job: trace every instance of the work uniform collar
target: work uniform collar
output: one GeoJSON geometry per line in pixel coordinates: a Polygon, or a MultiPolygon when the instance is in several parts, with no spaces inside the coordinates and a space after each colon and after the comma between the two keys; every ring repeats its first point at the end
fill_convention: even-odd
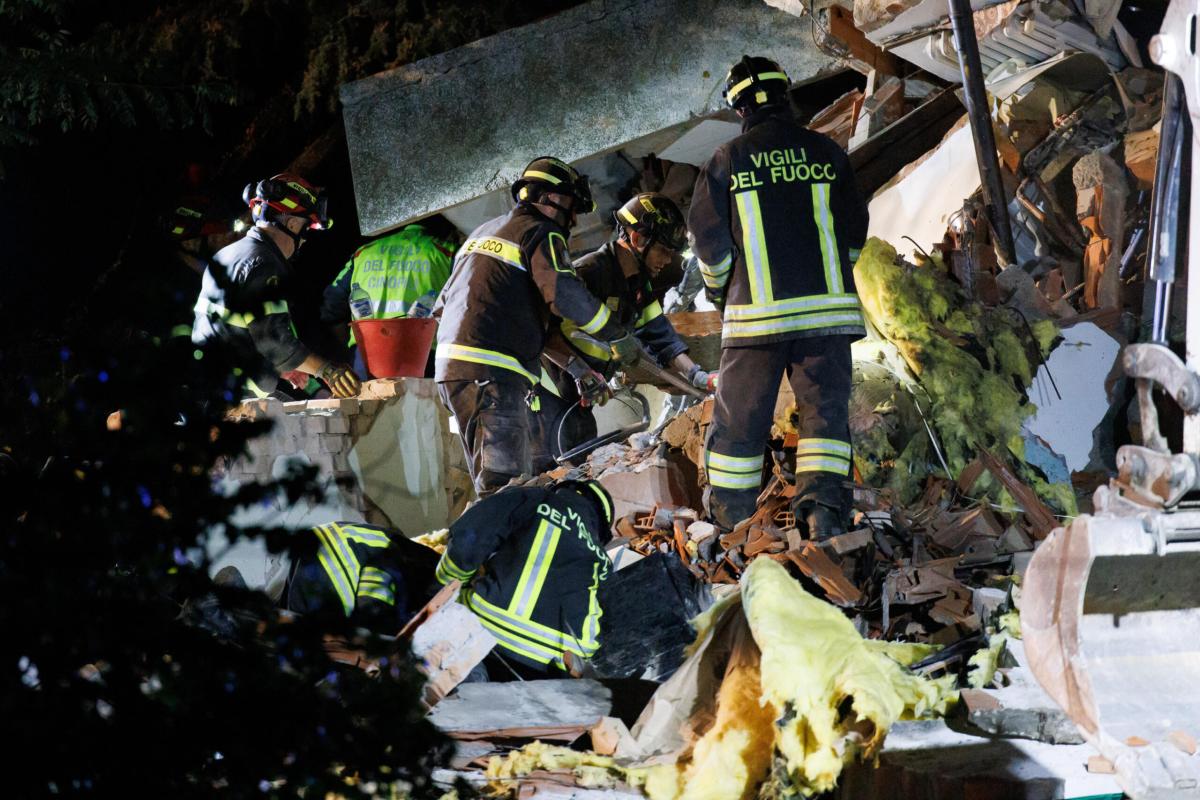
{"type": "Polygon", "coordinates": [[[566,238],[569,232],[567,227],[556,219],[547,215],[533,204],[526,202],[520,202],[513,213],[519,213],[523,212],[549,222],[556,226],[566,238]]]}
{"type": "Polygon", "coordinates": [[[605,246],[609,251],[609,255],[614,259],[621,274],[627,281],[642,276],[642,267],[634,253],[615,241],[607,242],[605,246]]]}
{"type": "Polygon", "coordinates": [[[246,236],[267,246],[281,262],[287,263],[288,259],[283,254],[276,242],[261,228],[254,226],[247,231],[246,236]]]}
{"type": "Polygon", "coordinates": [[[789,120],[793,118],[793,114],[788,106],[783,104],[774,104],[759,108],[750,115],[742,119],[741,125],[743,133],[760,124],[774,118],[781,118],[789,120]]]}

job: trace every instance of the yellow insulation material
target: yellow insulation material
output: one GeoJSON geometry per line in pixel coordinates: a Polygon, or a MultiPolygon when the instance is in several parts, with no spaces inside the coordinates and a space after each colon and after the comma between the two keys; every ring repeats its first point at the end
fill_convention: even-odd
{"type": "Polygon", "coordinates": [[[833,789],[844,765],[859,757],[872,758],[878,751],[890,726],[898,720],[940,716],[958,699],[953,676],[932,680],[911,674],[903,667],[935,651],[932,646],[864,640],[840,610],[809,593],[774,560],[757,558],[742,576],[740,601],[729,597],[696,620],[700,638],[729,613],[740,615],[729,623],[738,626],[718,694],[715,720],[687,754],[675,764],[627,768],[608,757],[537,743],[491,761],[486,775],[495,780],[493,791],[511,789],[511,779],[539,770],[571,770],[580,786],[610,786],[619,780],[639,788],[653,800],[749,800],[766,794],[772,796],[810,796],[833,789]]]}
{"type": "Polygon", "coordinates": [[[489,788],[497,794],[506,793],[512,780],[538,770],[570,770],[579,785],[593,788],[610,787],[622,779],[622,771],[616,767],[613,757],[547,744],[540,741],[535,741],[518,750],[511,751],[503,757],[497,756],[491,758],[485,774],[490,780],[489,788]]]}
{"type": "Polygon", "coordinates": [[[953,675],[934,681],[910,674],[899,664],[921,656],[924,650],[901,644],[889,655],[889,644],[864,641],[847,618],[835,607],[807,593],[776,561],[757,558],[742,577],[743,608],[755,642],[761,654],[758,675],[748,666],[728,671],[722,689],[716,722],[695,746],[690,762],[652,769],[645,789],[653,800],[725,800],[757,796],[757,784],[767,780],[774,757],[780,758],[772,780],[784,780],[787,789],[808,796],[833,788],[843,766],[858,755],[873,757],[894,721],[942,714],[957,698],[953,675]],[[675,781],[660,773],[675,772],[675,781]],[[757,676],[759,687],[747,685],[757,676]]]}
{"type": "Polygon", "coordinates": [[[444,553],[449,543],[449,532],[448,528],[444,528],[422,534],[413,538],[414,541],[438,552],[439,554],[444,553]]]}

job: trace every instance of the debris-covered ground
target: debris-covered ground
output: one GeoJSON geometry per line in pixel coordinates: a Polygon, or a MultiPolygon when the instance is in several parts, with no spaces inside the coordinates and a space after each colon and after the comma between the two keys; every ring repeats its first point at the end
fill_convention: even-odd
{"type": "MultiPolygon", "coordinates": [[[[567,796],[580,787],[604,788],[606,797],[705,798],[812,795],[833,789],[845,765],[877,756],[887,731],[897,720],[950,715],[971,731],[1069,745],[1083,741],[1026,670],[1017,619],[1022,572],[1038,542],[1090,504],[1090,491],[1107,480],[1117,440],[1135,434],[1124,423],[1127,390],[1114,362],[1117,349],[1134,332],[1157,140],[1161,74],[1108,57],[1102,46],[1096,53],[1054,54],[1039,66],[999,65],[988,76],[1003,176],[1010,192],[1017,264],[1000,268],[982,214],[978,174],[964,183],[922,169],[961,149],[966,118],[875,194],[882,213],[906,192],[931,207],[913,215],[913,236],[944,205],[937,241],[911,240],[903,218],[878,223],[854,270],[871,334],[857,345],[851,404],[853,528],[821,543],[807,540],[791,512],[796,409],[784,384],[772,433],[772,467],[755,515],[725,534],[704,520],[703,448],[712,401],[692,406],[659,429],[594,451],[581,469],[610,488],[622,512],[611,551],[619,586],[633,586],[627,570],[638,571],[643,594],[605,614],[606,651],[593,666],[612,703],[602,719],[579,721],[557,740],[574,746],[541,744],[499,729],[463,750],[458,765],[486,790],[520,796],[567,796]],[[715,601],[691,628],[686,621],[715,601]]],[[[816,116],[814,125],[851,145],[864,108],[885,127],[913,112],[899,79],[887,79],[870,95],[848,94],[816,116]]],[[[1004,10],[1015,17],[1073,11],[1046,3],[1013,3],[1004,10]]]]}

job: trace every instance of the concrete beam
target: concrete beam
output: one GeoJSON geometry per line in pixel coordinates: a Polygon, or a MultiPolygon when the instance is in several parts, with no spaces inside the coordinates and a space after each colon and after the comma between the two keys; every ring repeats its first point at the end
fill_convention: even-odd
{"type": "Polygon", "coordinates": [[[547,154],[574,161],[721,108],[721,85],[728,67],[744,54],[767,54],[780,62],[795,81],[832,66],[832,59],[816,50],[806,21],[755,0],[595,0],[551,17],[406,66],[340,87],[362,234],[376,234],[507,185],[530,159],[547,154]]]}

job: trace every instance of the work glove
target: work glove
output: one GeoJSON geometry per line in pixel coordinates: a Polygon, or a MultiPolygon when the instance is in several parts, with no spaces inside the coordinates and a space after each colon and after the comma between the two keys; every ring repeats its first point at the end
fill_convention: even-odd
{"type": "Polygon", "coordinates": [[[632,333],[626,332],[625,334],[609,342],[610,347],[613,358],[619,365],[626,366],[632,365],[640,358],[642,351],[640,344],[632,333]]]}
{"type": "Polygon", "coordinates": [[[604,378],[600,373],[590,368],[583,359],[574,356],[568,362],[565,368],[568,373],[574,380],[581,399],[580,405],[585,408],[591,405],[603,406],[612,396],[612,392],[604,378]]]}
{"type": "Polygon", "coordinates": [[[310,378],[308,374],[299,370],[293,370],[281,373],[281,377],[289,383],[294,389],[301,390],[305,389],[310,378]]]}
{"type": "Polygon", "coordinates": [[[710,393],[715,392],[718,384],[718,372],[707,372],[698,365],[693,365],[686,377],[690,384],[697,388],[710,393]]]}
{"type": "Polygon", "coordinates": [[[356,396],[361,388],[361,381],[351,368],[343,364],[336,364],[328,361],[319,371],[317,377],[327,385],[334,396],[340,398],[348,398],[356,396]]]}

